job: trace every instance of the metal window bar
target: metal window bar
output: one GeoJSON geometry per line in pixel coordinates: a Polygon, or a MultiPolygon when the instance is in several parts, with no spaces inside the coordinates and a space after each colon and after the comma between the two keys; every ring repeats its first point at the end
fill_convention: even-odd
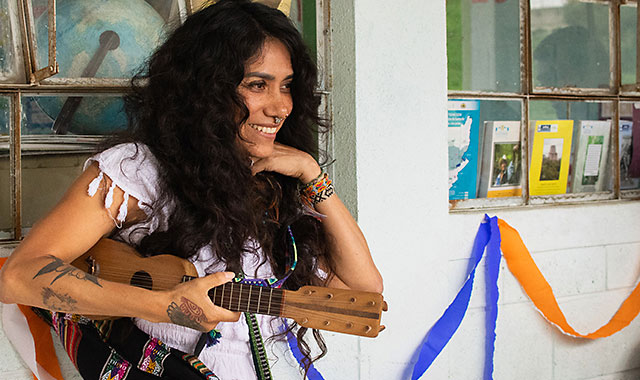
{"type": "Polygon", "coordinates": [[[29,80],[31,84],[35,84],[58,73],[59,69],[56,57],[56,0],[48,0],[48,66],[38,69],[36,56],[37,48],[35,25],[31,0],[19,0],[20,15],[23,32],[26,39],[24,44],[25,48],[25,59],[27,62],[26,72],[29,73],[29,80]]]}

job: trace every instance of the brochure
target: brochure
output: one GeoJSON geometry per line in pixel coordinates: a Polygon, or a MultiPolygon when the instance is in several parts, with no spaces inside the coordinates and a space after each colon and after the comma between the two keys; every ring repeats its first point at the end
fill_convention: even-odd
{"type": "Polygon", "coordinates": [[[519,196],[522,194],[521,177],[521,169],[520,121],[490,121],[485,123],[485,136],[491,139],[489,170],[482,175],[488,175],[487,193],[486,197],[500,197],[519,196]]]}
{"type": "Polygon", "coordinates": [[[609,141],[611,125],[611,121],[595,121],[585,120],[580,122],[580,127],[577,144],[575,151],[575,170],[573,171],[572,186],[572,193],[586,192],[603,191],[605,187],[607,162],[609,147],[609,141]]]}
{"type": "Polygon", "coordinates": [[[573,120],[544,120],[542,121],[535,121],[533,142],[529,175],[529,182],[530,196],[543,195],[562,194],[566,193],[572,140],[573,120]]]}
{"type": "Polygon", "coordinates": [[[449,170],[449,200],[466,199],[472,199],[476,197],[476,185],[478,169],[479,111],[480,102],[476,100],[448,100],[448,148],[449,170]]]}
{"type": "Polygon", "coordinates": [[[633,143],[632,135],[633,129],[633,122],[630,120],[620,120],[619,127],[619,144],[620,166],[620,189],[624,190],[629,189],[637,189],[640,185],[640,178],[632,177],[629,171],[630,168],[633,150],[632,151],[633,143]]]}

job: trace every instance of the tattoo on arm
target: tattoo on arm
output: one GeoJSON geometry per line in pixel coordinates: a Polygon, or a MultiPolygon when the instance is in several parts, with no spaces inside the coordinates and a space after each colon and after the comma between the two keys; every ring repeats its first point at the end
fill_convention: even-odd
{"type": "Polygon", "coordinates": [[[202,331],[205,329],[201,323],[208,321],[204,313],[203,309],[196,304],[185,297],[181,297],[180,304],[179,306],[176,302],[172,302],[167,309],[167,313],[171,321],[175,324],[202,331]]]}
{"type": "Polygon", "coordinates": [[[50,310],[57,311],[62,311],[71,312],[75,311],[75,305],[77,302],[76,300],[67,294],[59,294],[55,292],[55,291],[48,287],[44,287],[42,291],[42,297],[44,305],[50,310]]]}
{"type": "Polygon", "coordinates": [[[51,255],[46,256],[52,261],[40,269],[38,273],[32,278],[34,279],[42,275],[53,272],[59,274],[51,281],[50,286],[57,280],[65,275],[69,276],[74,277],[80,280],[92,282],[100,287],[102,287],[97,278],[90,274],[84,272],[72,266],[65,263],[60,259],[51,255]]]}

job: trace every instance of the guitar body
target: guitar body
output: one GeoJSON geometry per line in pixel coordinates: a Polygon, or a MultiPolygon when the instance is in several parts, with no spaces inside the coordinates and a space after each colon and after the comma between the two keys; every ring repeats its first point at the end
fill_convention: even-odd
{"type": "MultiPolygon", "coordinates": [[[[210,290],[209,294],[214,304],[232,311],[246,312],[291,318],[301,326],[374,338],[385,327],[380,325],[382,311],[387,311],[387,306],[382,295],[377,293],[312,286],[305,286],[296,291],[269,288],[241,283],[226,283],[210,290]]],[[[95,246],[72,262],[73,266],[105,280],[141,287],[151,290],[165,290],[170,289],[181,283],[198,277],[196,269],[190,261],[171,255],[159,255],[151,257],[141,257],[135,249],[125,244],[109,239],[101,239],[95,246]]],[[[89,316],[93,319],[105,319],[105,317],[89,316]]]]}
{"type": "Polygon", "coordinates": [[[185,281],[185,277],[198,277],[195,267],[188,261],[172,255],[160,255],[149,257],[143,257],[133,248],[123,243],[108,239],[101,239],[97,244],[84,254],[72,262],[73,266],[93,275],[106,280],[146,288],[150,290],[165,290],[170,289],[185,281]]]}

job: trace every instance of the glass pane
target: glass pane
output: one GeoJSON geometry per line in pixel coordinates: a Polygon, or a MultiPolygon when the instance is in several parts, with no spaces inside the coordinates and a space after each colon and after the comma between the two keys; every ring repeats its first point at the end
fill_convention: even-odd
{"type": "Polygon", "coordinates": [[[530,103],[530,118],[531,122],[529,140],[530,167],[529,171],[530,191],[531,196],[573,193],[608,192],[613,189],[613,172],[611,162],[613,151],[610,139],[612,111],[613,107],[611,102],[561,101],[541,101],[537,100],[530,103]]]}
{"type": "Polygon", "coordinates": [[[25,231],[57,202],[67,188],[82,170],[82,166],[100,140],[101,136],[123,128],[126,124],[126,119],[122,110],[122,101],[120,97],[104,95],[100,96],[42,96],[26,96],[22,98],[22,137],[21,141],[22,169],[22,218],[25,231]]]}
{"type": "Polygon", "coordinates": [[[625,190],[636,189],[640,188],[640,103],[621,102],[620,107],[619,142],[620,172],[620,189],[625,190]]]}
{"type": "Polygon", "coordinates": [[[11,195],[10,167],[9,144],[9,128],[11,121],[10,113],[11,105],[10,97],[4,96],[0,96],[0,239],[11,239],[13,236],[13,217],[11,209],[12,200],[11,195]]]}
{"type": "MultiPolygon", "coordinates": [[[[56,25],[57,55],[60,71],[56,78],[77,78],[81,77],[112,78],[130,78],[158,44],[166,23],[174,22],[179,15],[178,0],[117,0],[103,1],[65,0],[57,2],[56,25]]],[[[37,39],[37,56],[39,68],[47,65],[48,17],[45,0],[33,0],[37,39]]]]}
{"type": "Polygon", "coordinates": [[[623,85],[628,84],[634,84],[638,83],[637,72],[637,13],[637,4],[631,4],[621,5],[620,14],[621,19],[620,23],[621,43],[621,82],[623,85]]]}
{"type": "Polygon", "coordinates": [[[531,30],[533,81],[535,87],[554,87],[609,88],[609,5],[571,0],[531,0],[531,30]]]}
{"type": "Polygon", "coordinates": [[[518,1],[491,1],[481,2],[473,0],[446,0],[447,20],[448,90],[463,90],[509,92],[520,92],[520,54],[519,5],[518,1]]]}
{"type": "Polygon", "coordinates": [[[19,26],[15,1],[4,0],[0,0],[0,82],[24,82],[24,73],[20,39],[19,26]]]}
{"type": "MultiPolygon", "coordinates": [[[[73,142],[83,140],[77,135],[104,135],[127,128],[127,120],[123,110],[123,101],[121,97],[109,95],[82,96],[78,95],[64,96],[26,96],[22,98],[23,118],[22,130],[23,138],[23,144],[28,142],[32,135],[49,135],[43,137],[52,141],[55,137],[59,141],[73,142]]],[[[90,138],[85,141],[96,141],[90,138]]]]}
{"type": "Polygon", "coordinates": [[[520,135],[521,101],[453,99],[448,101],[449,127],[448,147],[449,157],[449,199],[463,199],[507,197],[521,195],[521,174],[520,135]]]}

